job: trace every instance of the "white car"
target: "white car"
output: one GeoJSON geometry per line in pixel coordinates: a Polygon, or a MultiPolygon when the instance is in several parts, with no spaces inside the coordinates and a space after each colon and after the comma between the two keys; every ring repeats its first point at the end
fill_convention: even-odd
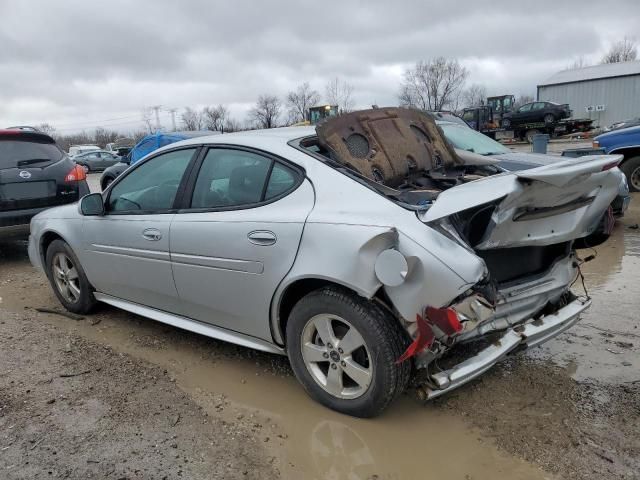
{"type": "Polygon", "coordinates": [[[101,150],[99,146],[93,145],[72,145],[69,149],[68,155],[71,157],[85,153],[93,151],[96,151],[101,150]]]}
{"type": "Polygon", "coordinates": [[[520,172],[497,174],[482,161],[462,160],[446,141],[431,117],[412,110],[392,108],[358,112],[330,119],[316,128],[295,127],[192,138],[155,151],[122,174],[101,194],[89,194],[77,205],[49,209],[32,219],[29,251],[32,263],[45,271],[59,300],[69,311],[86,313],[99,301],[187,330],[260,350],[287,355],[298,379],[315,400],[340,412],[363,417],[378,415],[413,382],[428,399],[439,396],[478,376],[510,352],[547,341],[575,323],[591,301],[570,291],[582,262],[572,247],[574,239],[586,237],[618,192],[620,156],[582,157],[520,172]],[[464,358],[452,361],[461,344],[477,343],[464,358]]]}

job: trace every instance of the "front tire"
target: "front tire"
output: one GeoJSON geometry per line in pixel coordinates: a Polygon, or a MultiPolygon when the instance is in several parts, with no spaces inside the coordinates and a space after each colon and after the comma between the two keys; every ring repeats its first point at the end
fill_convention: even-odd
{"type": "Polygon", "coordinates": [[[289,317],[286,332],[288,354],[294,373],[309,395],[319,403],[339,412],[354,416],[367,418],[377,416],[390,405],[393,400],[405,390],[409,381],[411,366],[410,362],[395,363],[408,346],[409,338],[397,320],[377,305],[344,289],[333,287],[326,287],[315,291],[302,298],[294,307],[289,317]]]}
{"type": "Polygon", "coordinates": [[[640,191],[640,156],[636,156],[628,159],[623,162],[620,168],[626,176],[628,181],[629,190],[635,192],[640,191]]]}
{"type": "Polygon", "coordinates": [[[553,114],[546,114],[544,117],[544,123],[548,125],[553,123],[555,122],[555,118],[553,114]]]}
{"type": "Polygon", "coordinates": [[[55,294],[66,310],[74,313],[83,314],[89,313],[96,303],[91,286],[75,254],[67,243],[59,239],[53,241],[49,246],[46,253],[45,263],[47,276],[55,294]]]}

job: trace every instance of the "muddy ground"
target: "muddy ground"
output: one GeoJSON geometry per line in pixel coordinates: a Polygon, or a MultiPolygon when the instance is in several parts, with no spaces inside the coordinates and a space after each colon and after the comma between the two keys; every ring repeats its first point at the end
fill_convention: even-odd
{"type": "Polygon", "coordinates": [[[24,243],[0,243],[0,478],[208,479],[213,478],[365,479],[445,479],[640,478],[640,331],[637,312],[640,305],[640,230],[631,227],[640,222],[640,196],[636,195],[630,213],[617,225],[609,242],[597,249],[597,258],[584,266],[585,282],[595,304],[574,328],[540,348],[509,359],[478,380],[434,402],[422,406],[408,394],[378,420],[351,419],[322,408],[309,400],[292,376],[285,358],[252,351],[188,333],[104,305],[81,321],[39,311],[35,308],[60,308],[45,279],[29,265],[24,243]]]}

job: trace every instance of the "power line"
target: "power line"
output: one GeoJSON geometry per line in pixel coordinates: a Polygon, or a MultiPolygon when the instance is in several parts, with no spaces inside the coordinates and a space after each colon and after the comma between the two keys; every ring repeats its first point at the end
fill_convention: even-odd
{"type": "MultiPolygon", "coordinates": [[[[120,120],[139,117],[139,113],[138,115],[130,115],[121,117],[117,117],[109,119],[90,121],[87,123],[102,123],[107,122],[120,120]]],[[[62,127],[81,125],[82,125],[86,124],[87,122],[78,123],[74,122],[70,122],[72,123],[69,123],[57,124],[62,127]]]]}

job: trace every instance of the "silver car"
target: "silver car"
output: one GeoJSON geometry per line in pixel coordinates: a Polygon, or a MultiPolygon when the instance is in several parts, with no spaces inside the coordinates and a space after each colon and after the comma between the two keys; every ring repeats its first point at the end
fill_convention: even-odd
{"type": "Polygon", "coordinates": [[[355,416],[370,417],[379,414],[412,383],[426,399],[442,395],[481,374],[513,350],[540,344],[570,327],[590,304],[589,296],[575,296],[570,290],[582,263],[572,246],[574,240],[589,235],[595,219],[600,218],[617,193],[619,156],[582,157],[520,172],[498,174],[457,155],[431,117],[412,110],[390,108],[358,112],[334,118],[314,128],[296,127],[194,138],[157,150],[119,176],[103,194],[89,194],[78,204],[47,210],[32,219],[29,251],[32,263],[45,271],[59,300],[71,312],[87,313],[99,301],[174,326],[255,349],[287,355],[297,377],[311,397],[330,408],[355,416]]]}

